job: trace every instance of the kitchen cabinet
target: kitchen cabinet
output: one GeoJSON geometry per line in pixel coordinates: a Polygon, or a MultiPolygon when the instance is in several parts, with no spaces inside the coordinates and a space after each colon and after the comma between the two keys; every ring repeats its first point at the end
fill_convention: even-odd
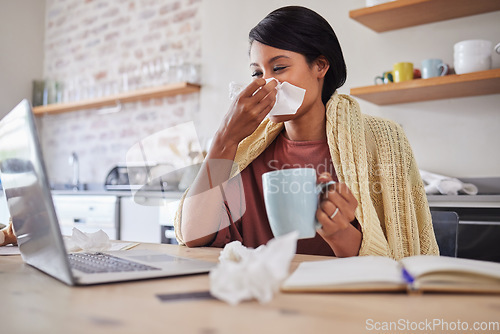
{"type": "Polygon", "coordinates": [[[73,226],[84,232],[89,233],[94,233],[101,229],[108,235],[110,239],[119,239],[119,202],[117,196],[101,195],[71,195],[53,195],[53,200],[55,209],[63,236],[64,235],[72,235],[73,226]]]}
{"type": "Polygon", "coordinates": [[[147,197],[136,197],[136,201],[132,196],[120,197],[120,239],[129,241],[144,242],[160,243],[159,207],[151,204],[151,199],[147,197]]]}
{"type": "Polygon", "coordinates": [[[500,10],[500,1],[496,0],[399,0],[381,4],[376,6],[357,9],[349,12],[349,17],[377,32],[384,32],[414,26],[468,16],[500,10]]]}
{"type": "MultiPolygon", "coordinates": [[[[89,233],[95,232],[101,229],[112,239],[135,242],[170,243],[176,243],[173,227],[173,222],[182,192],[157,192],[153,191],[133,196],[130,192],[118,191],[52,191],[52,197],[62,233],[66,235],[71,235],[74,226],[83,231],[89,233]]],[[[0,195],[0,205],[2,200],[0,195]]]]}
{"type": "Polygon", "coordinates": [[[491,70],[469,73],[458,75],[449,75],[424,79],[416,79],[402,82],[376,85],[352,88],[350,94],[372,103],[379,105],[389,105],[394,104],[435,100],[450,98],[496,94],[500,93],[500,69],[493,69],[491,70]]]}
{"type": "Polygon", "coordinates": [[[120,240],[144,242],[162,243],[174,243],[175,239],[175,235],[173,232],[173,219],[178,206],[178,202],[182,193],[173,192],[171,193],[159,193],[155,195],[147,196],[136,195],[134,196],[123,196],[120,200],[120,240]]]}
{"type": "Polygon", "coordinates": [[[159,98],[183,94],[187,94],[199,92],[201,88],[200,84],[195,84],[187,82],[181,82],[154,87],[151,87],[123,93],[97,98],[75,102],[61,103],[51,104],[43,106],[37,106],[33,108],[34,115],[54,114],[74,111],[93,108],[98,108],[117,105],[119,103],[127,103],[150,99],[159,98]]]}
{"type": "Polygon", "coordinates": [[[167,202],[162,206],[160,208],[160,215],[161,237],[161,243],[174,244],[178,243],[175,235],[174,224],[174,220],[180,203],[181,193],[179,193],[177,197],[167,202]]]}

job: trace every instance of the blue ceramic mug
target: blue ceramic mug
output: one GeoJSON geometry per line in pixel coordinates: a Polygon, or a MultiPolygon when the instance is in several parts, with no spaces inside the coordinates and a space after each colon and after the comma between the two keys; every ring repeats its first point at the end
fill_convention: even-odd
{"type": "Polygon", "coordinates": [[[448,66],[440,59],[436,59],[430,58],[432,59],[426,59],[422,61],[422,69],[421,73],[423,79],[425,79],[433,77],[443,76],[447,74],[448,72],[448,66]]]}
{"type": "Polygon", "coordinates": [[[316,229],[321,226],[315,218],[319,200],[319,196],[322,191],[334,182],[316,184],[316,170],[312,168],[293,168],[271,171],[262,175],[264,199],[268,218],[274,236],[280,236],[295,231],[299,231],[299,239],[313,238],[316,233],[316,229]]]}

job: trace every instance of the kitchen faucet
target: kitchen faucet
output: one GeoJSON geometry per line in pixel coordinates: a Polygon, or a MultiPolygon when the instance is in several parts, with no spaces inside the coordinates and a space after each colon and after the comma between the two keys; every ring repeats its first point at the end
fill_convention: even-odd
{"type": "Polygon", "coordinates": [[[69,164],[73,166],[73,176],[71,186],[74,191],[79,190],[80,185],[79,178],[79,164],[78,155],[74,152],[73,151],[69,158],[69,164]]]}

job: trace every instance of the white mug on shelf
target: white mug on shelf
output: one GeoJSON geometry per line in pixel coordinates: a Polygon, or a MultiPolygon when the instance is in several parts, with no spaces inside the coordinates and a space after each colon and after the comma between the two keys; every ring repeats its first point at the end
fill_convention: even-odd
{"type": "Polygon", "coordinates": [[[456,74],[461,74],[479,71],[482,71],[491,69],[492,63],[492,42],[485,40],[467,40],[456,43],[454,46],[454,65],[456,74]]]}

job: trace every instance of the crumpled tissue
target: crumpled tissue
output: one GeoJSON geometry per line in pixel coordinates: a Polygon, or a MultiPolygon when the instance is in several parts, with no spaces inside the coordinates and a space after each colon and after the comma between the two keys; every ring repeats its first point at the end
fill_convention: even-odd
{"type": "Polygon", "coordinates": [[[452,195],[456,195],[460,192],[470,195],[475,195],[478,193],[478,189],[476,185],[469,183],[465,183],[456,178],[441,175],[428,172],[429,171],[420,170],[420,174],[423,181],[426,194],[435,194],[452,195]]]}
{"type": "Polygon", "coordinates": [[[255,249],[247,248],[238,241],[231,242],[224,247],[219,257],[219,264],[209,273],[210,285],[210,291],[213,296],[230,304],[235,305],[244,300],[256,299],[261,303],[266,303],[271,300],[275,292],[279,290],[281,282],[288,276],[290,263],[296,252],[298,233],[296,231],[270,240],[266,245],[262,245],[255,249]]]}
{"type": "MultiPolygon", "coordinates": [[[[272,80],[276,80],[278,84],[276,88],[277,90],[276,101],[268,116],[291,115],[295,114],[298,110],[302,104],[305,96],[306,90],[302,88],[293,85],[285,81],[281,83],[275,78],[266,78],[266,84],[272,80]]],[[[235,99],[244,87],[232,81],[229,85],[229,95],[231,100],[235,99]]]]}
{"type": "Polygon", "coordinates": [[[73,228],[71,238],[65,240],[66,248],[68,252],[72,252],[81,250],[86,251],[96,252],[108,250],[110,249],[112,245],[110,241],[109,236],[102,230],[93,233],[89,233],[83,232],[76,228],[73,228]]]}

